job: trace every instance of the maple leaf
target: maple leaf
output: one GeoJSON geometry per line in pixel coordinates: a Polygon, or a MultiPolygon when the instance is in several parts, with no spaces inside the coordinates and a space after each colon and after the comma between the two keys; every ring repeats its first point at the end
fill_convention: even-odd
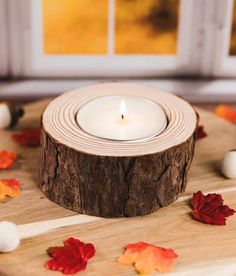
{"type": "Polygon", "coordinates": [[[12,138],[17,142],[22,145],[32,147],[36,147],[40,145],[40,129],[38,128],[35,128],[31,129],[24,129],[20,132],[22,133],[14,134],[13,133],[12,138]]]}
{"type": "Polygon", "coordinates": [[[119,263],[129,265],[134,265],[137,272],[141,274],[149,274],[155,272],[156,269],[160,272],[168,272],[172,271],[174,265],[177,257],[177,254],[171,249],[167,249],[150,244],[143,242],[140,242],[132,244],[128,244],[125,248],[124,254],[120,256],[117,260],[119,263]]]}
{"type": "Polygon", "coordinates": [[[17,157],[16,153],[7,151],[0,151],[0,169],[6,169],[11,167],[14,163],[17,157]]]}
{"type": "Polygon", "coordinates": [[[218,116],[230,122],[236,122],[236,110],[227,105],[226,105],[220,104],[222,105],[218,105],[215,109],[214,113],[218,116]]]}
{"type": "Polygon", "coordinates": [[[15,179],[1,179],[0,182],[0,200],[6,199],[5,198],[6,196],[13,197],[11,198],[18,197],[20,194],[20,182],[15,179]]]}
{"type": "Polygon", "coordinates": [[[213,193],[206,196],[200,191],[196,192],[198,193],[194,193],[192,201],[193,210],[192,213],[193,217],[197,220],[207,224],[221,225],[225,225],[226,223],[226,217],[233,215],[235,211],[228,206],[223,204],[224,201],[221,195],[213,193]]]}
{"type": "Polygon", "coordinates": [[[48,269],[56,271],[60,271],[66,274],[74,274],[82,270],[85,270],[87,265],[87,261],[94,256],[96,251],[94,247],[91,243],[86,244],[77,239],[71,237],[64,242],[64,246],[60,247],[53,247],[49,248],[47,252],[52,258],[45,265],[48,269]]]}
{"type": "Polygon", "coordinates": [[[207,137],[207,133],[205,131],[203,126],[198,126],[196,132],[196,140],[202,139],[206,137],[207,137]]]}

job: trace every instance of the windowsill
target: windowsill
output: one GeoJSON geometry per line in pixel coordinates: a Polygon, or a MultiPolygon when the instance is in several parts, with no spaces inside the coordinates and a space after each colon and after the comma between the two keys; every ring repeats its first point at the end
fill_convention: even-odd
{"type": "MultiPolygon", "coordinates": [[[[229,80],[225,79],[217,80],[194,80],[172,79],[123,79],[124,82],[133,82],[157,88],[172,93],[176,94],[191,102],[205,103],[208,102],[236,102],[236,80],[229,80]]],[[[0,81],[0,100],[31,101],[47,97],[54,97],[66,91],[76,88],[96,83],[98,82],[111,81],[112,80],[91,79],[87,80],[83,79],[79,80],[45,80],[33,79],[35,80],[4,81],[0,81]]]]}

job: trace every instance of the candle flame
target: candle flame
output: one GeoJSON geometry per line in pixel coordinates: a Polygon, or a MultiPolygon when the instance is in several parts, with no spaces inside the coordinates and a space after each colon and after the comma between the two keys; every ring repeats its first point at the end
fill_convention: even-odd
{"type": "Polygon", "coordinates": [[[120,108],[121,118],[124,119],[124,117],[126,114],[126,104],[124,100],[122,100],[120,104],[120,108]]]}

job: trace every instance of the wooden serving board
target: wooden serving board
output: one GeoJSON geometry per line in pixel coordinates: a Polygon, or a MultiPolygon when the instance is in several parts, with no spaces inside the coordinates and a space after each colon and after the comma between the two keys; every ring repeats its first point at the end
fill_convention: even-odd
{"type": "MultiPolygon", "coordinates": [[[[186,193],[173,204],[147,216],[131,218],[107,219],[84,216],[63,208],[49,201],[42,193],[37,186],[38,176],[38,165],[39,149],[27,148],[17,145],[11,138],[12,131],[0,131],[0,150],[9,150],[17,152],[19,156],[18,161],[11,170],[0,171],[0,178],[18,178],[22,184],[21,188],[22,194],[19,198],[11,199],[4,203],[0,203],[0,220],[10,220],[18,225],[29,224],[22,227],[26,229],[33,229],[37,232],[38,226],[32,223],[44,222],[43,227],[46,233],[33,237],[24,239],[19,249],[12,253],[0,254],[0,276],[8,276],[62,275],[61,273],[48,271],[44,268],[44,264],[48,258],[46,251],[47,247],[61,245],[64,240],[71,236],[77,237],[83,241],[93,243],[97,251],[96,256],[90,261],[86,271],[79,273],[83,275],[136,275],[132,267],[118,264],[115,260],[122,252],[124,246],[128,243],[144,241],[165,247],[173,248],[179,256],[174,272],[167,275],[184,275],[188,276],[195,275],[236,275],[236,215],[229,218],[226,226],[215,226],[203,224],[192,219],[190,215],[191,210],[189,201],[193,193],[201,189],[204,193],[213,192],[221,193],[229,206],[236,209],[236,181],[225,179],[220,173],[218,166],[218,161],[226,151],[236,147],[236,127],[222,120],[207,112],[197,108],[200,115],[200,124],[203,124],[208,134],[207,138],[197,142],[195,155],[189,178],[186,193]],[[47,231],[51,224],[64,217],[69,222],[76,220],[77,225],[62,227],[52,231],[47,231]]],[[[50,100],[45,100],[25,106],[26,116],[22,120],[16,130],[27,127],[39,127],[40,115],[50,100]]]]}

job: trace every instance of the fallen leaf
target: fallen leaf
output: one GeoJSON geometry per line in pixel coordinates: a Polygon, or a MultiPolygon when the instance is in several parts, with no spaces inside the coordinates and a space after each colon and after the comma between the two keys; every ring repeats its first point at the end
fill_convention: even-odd
{"type": "Polygon", "coordinates": [[[150,244],[143,242],[140,242],[132,244],[128,244],[125,248],[124,254],[119,257],[117,261],[122,264],[130,265],[134,265],[137,272],[141,274],[149,274],[155,272],[156,269],[160,272],[168,272],[172,271],[174,265],[177,257],[177,254],[171,249],[167,249],[150,244]]]}
{"type": "Polygon", "coordinates": [[[62,273],[66,274],[74,274],[82,270],[85,270],[87,265],[87,261],[94,256],[96,251],[94,247],[90,242],[86,244],[77,239],[71,237],[64,242],[64,246],[60,247],[52,247],[48,249],[48,253],[52,258],[45,264],[46,268],[51,270],[64,272],[62,273]]]}
{"type": "Polygon", "coordinates": [[[227,105],[221,104],[222,105],[218,105],[215,109],[214,113],[218,116],[230,122],[236,122],[236,110],[227,105]]]}
{"type": "Polygon", "coordinates": [[[17,142],[22,145],[32,147],[36,147],[40,145],[40,130],[39,128],[36,128],[32,129],[24,129],[20,132],[22,133],[14,134],[13,133],[12,138],[17,142]]]}
{"type": "Polygon", "coordinates": [[[11,167],[14,163],[17,157],[16,153],[7,151],[0,151],[0,169],[6,169],[11,167]]]}
{"type": "Polygon", "coordinates": [[[4,200],[6,196],[13,197],[11,198],[18,197],[20,194],[20,184],[18,180],[14,179],[1,179],[0,182],[0,200],[4,200]]]}
{"type": "Polygon", "coordinates": [[[196,140],[202,139],[206,137],[207,137],[207,133],[205,131],[203,126],[198,126],[196,132],[196,140]]]}
{"type": "Polygon", "coordinates": [[[223,199],[221,195],[219,194],[212,193],[205,196],[201,191],[196,192],[198,193],[194,193],[192,201],[193,210],[192,213],[193,217],[197,220],[207,224],[221,225],[225,225],[226,223],[226,217],[233,215],[235,211],[227,206],[228,205],[223,205],[223,199]]]}

